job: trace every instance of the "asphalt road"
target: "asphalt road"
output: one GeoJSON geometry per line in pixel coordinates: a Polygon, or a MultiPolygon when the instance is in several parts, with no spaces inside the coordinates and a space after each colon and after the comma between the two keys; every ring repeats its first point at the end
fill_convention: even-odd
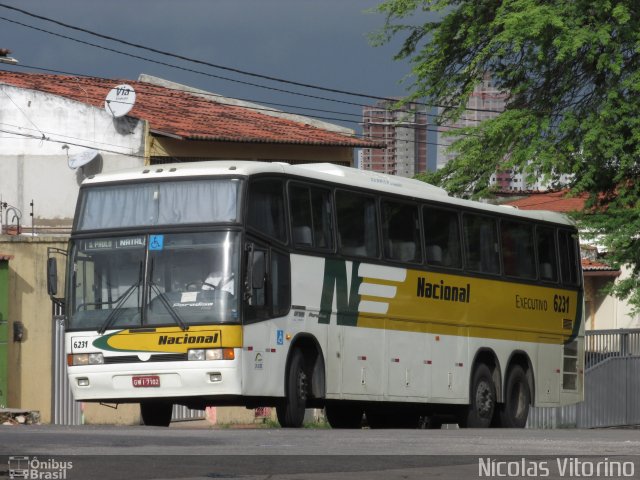
{"type": "Polygon", "coordinates": [[[576,478],[590,476],[597,478],[640,478],[640,431],[628,429],[584,430],[430,430],[218,429],[197,427],[184,423],[167,428],[98,426],[69,427],[40,425],[0,427],[0,476],[20,478],[109,479],[273,479],[365,479],[486,478],[515,477],[576,478]]]}

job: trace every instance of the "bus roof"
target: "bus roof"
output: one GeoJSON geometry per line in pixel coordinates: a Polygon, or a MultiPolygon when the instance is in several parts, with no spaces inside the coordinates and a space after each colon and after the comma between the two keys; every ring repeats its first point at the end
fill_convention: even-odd
{"type": "Polygon", "coordinates": [[[233,176],[246,177],[261,174],[283,174],[304,179],[312,179],[398,195],[410,198],[429,200],[463,208],[467,208],[517,217],[569,225],[575,225],[567,216],[556,212],[529,210],[524,211],[508,206],[502,206],[450,197],[444,189],[418,180],[327,163],[313,163],[293,165],[287,163],[247,161],[232,161],[222,160],[184,163],[165,164],[114,171],[91,176],[84,180],[83,186],[116,182],[151,181],[163,179],[206,176],[233,176]]]}

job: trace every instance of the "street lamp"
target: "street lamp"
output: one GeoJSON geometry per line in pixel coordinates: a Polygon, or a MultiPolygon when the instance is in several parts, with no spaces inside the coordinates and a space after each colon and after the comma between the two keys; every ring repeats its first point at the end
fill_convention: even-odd
{"type": "Polygon", "coordinates": [[[8,56],[11,52],[10,50],[6,49],[0,49],[0,63],[4,63],[14,65],[19,63],[17,59],[8,56]]]}

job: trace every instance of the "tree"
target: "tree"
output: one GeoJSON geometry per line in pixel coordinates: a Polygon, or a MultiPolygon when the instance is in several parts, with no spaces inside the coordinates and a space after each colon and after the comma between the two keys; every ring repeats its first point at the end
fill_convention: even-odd
{"type": "Polygon", "coordinates": [[[640,162],[640,3],[632,0],[387,0],[377,10],[386,15],[385,25],[376,38],[377,43],[387,43],[399,36],[404,41],[396,57],[410,59],[412,66],[412,84],[406,101],[428,100],[443,107],[440,124],[459,118],[475,85],[489,73],[498,89],[509,94],[505,111],[494,118],[455,132],[460,137],[451,146],[458,156],[439,171],[420,177],[426,181],[443,186],[455,195],[477,198],[490,195],[489,178],[498,169],[513,169],[522,173],[529,179],[542,178],[554,185],[562,174],[572,174],[571,190],[573,194],[589,193],[586,211],[579,219],[609,250],[608,260],[615,266],[626,265],[632,269],[632,277],[615,285],[615,292],[640,309],[640,162]]]}

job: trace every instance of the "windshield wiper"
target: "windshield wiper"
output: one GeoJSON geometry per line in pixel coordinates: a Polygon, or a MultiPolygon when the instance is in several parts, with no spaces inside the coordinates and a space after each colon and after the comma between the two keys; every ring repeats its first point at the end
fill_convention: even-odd
{"type": "Polygon", "coordinates": [[[148,283],[149,287],[154,291],[161,302],[169,313],[172,318],[179,327],[184,331],[190,329],[180,317],[176,311],[166,298],[165,293],[161,291],[159,287],[152,281],[153,275],[152,277],[154,266],[154,261],[152,258],[151,266],[148,283]]]}
{"type": "MultiPolygon", "coordinates": [[[[122,310],[122,306],[131,295],[136,288],[139,288],[142,283],[143,273],[143,263],[144,262],[140,261],[139,275],[138,282],[130,286],[118,300],[117,303],[108,316],[105,321],[97,331],[99,334],[103,334],[111,325],[116,319],[118,314],[122,310]]],[[[138,300],[138,302],[138,309],[140,306],[138,300]]]]}

